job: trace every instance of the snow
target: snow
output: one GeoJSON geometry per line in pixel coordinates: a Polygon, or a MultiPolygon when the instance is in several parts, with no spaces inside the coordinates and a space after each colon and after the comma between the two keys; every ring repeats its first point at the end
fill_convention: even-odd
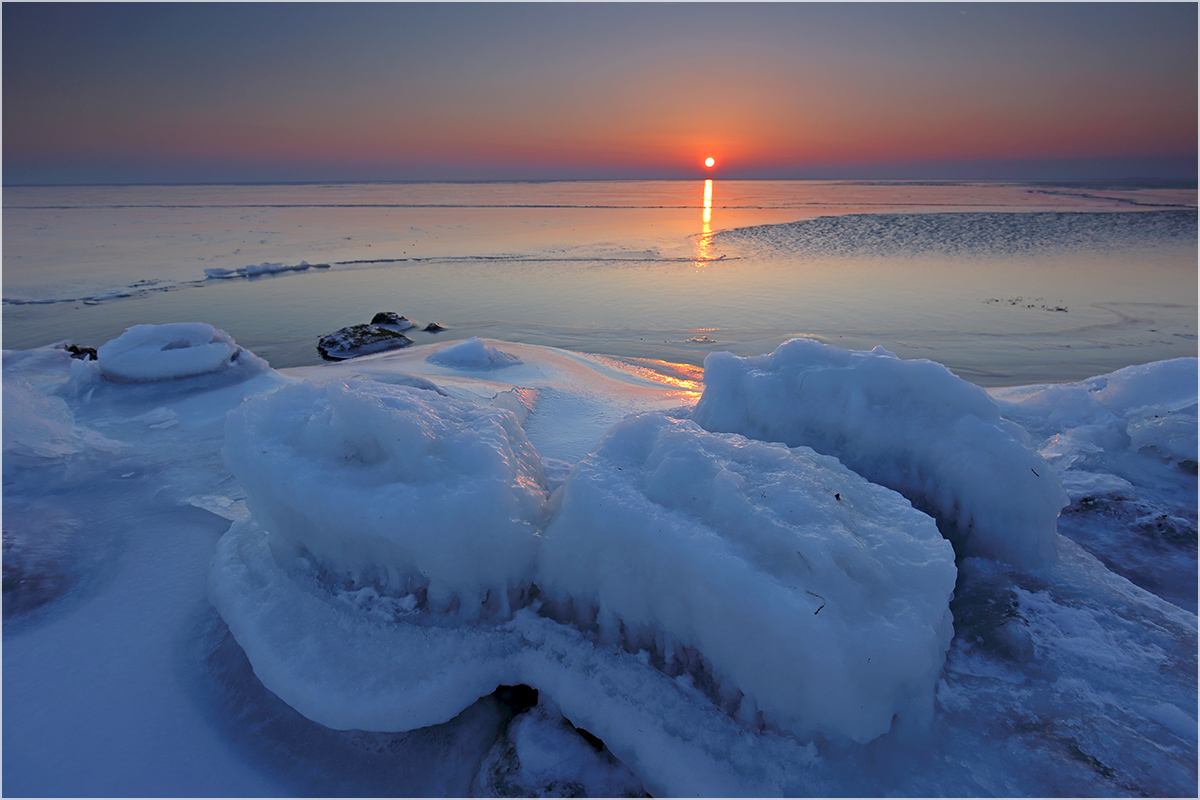
{"type": "Polygon", "coordinates": [[[425,794],[805,796],[951,795],[1196,795],[1196,359],[1141,365],[1077,383],[979,391],[934,363],[805,346],[754,359],[713,356],[703,396],[609,361],[533,345],[479,340],[466,349],[513,356],[502,369],[435,357],[465,344],[444,341],[312,368],[273,371],[213,327],[138,326],[101,348],[97,362],[74,359],[60,345],[4,354],[4,794],[14,795],[320,795],[425,794]],[[948,520],[929,498],[955,497],[975,510],[957,559],[933,523],[870,469],[900,442],[931,476],[918,503],[948,520]],[[708,430],[703,415],[749,408],[771,435],[827,408],[842,435],[839,454],[767,434],[708,430]],[[989,519],[1042,521],[1050,502],[1009,474],[1029,464],[1060,478],[1070,504],[1050,532],[1021,538],[989,519]],[[1012,508],[992,509],[978,474],[956,466],[941,436],[991,462],[1012,508]],[[536,705],[510,707],[496,688],[523,684],[537,690],[536,705]],[[1020,557],[1048,537],[1056,559],[1020,557]]]}
{"type": "Polygon", "coordinates": [[[933,690],[952,631],[948,605],[955,581],[954,555],[932,521],[894,492],[872,485],[831,459],[806,448],[792,449],[704,431],[694,424],[652,413],[626,419],[607,433],[594,452],[576,466],[564,486],[556,515],[544,534],[537,584],[584,624],[598,624],[603,639],[651,650],[669,672],[709,683],[735,716],[754,726],[765,721],[809,738],[815,731],[866,742],[888,731],[895,715],[929,721],[933,690]]]}
{"type": "Polygon", "coordinates": [[[983,554],[1029,567],[1054,557],[1056,520],[1067,500],[1056,472],[1030,447],[1027,433],[1001,416],[999,408],[984,390],[960,379],[943,366],[928,360],[903,360],[878,346],[869,352],[848,350],[811,339],[792,339],[769,355],[741,358],[729,353],[712,353],[705,360],[705,389],[692,418],[708,430],[740,433],[751,438],[809,447],[835,457],[868,479],[898,491],[937,517],[961,553],[983,554]]]}

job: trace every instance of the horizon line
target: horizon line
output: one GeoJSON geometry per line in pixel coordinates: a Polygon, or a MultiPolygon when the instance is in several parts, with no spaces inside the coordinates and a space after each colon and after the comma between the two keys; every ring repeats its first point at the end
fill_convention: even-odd
{"type": "Polygon", "coordinates": [[[694,177],[653,178],[649,177],[606,178],[585,177],[569,178],[477,178],[361,179],[244,180],[117,181],[67,182],[0,182],[0,188],[72,188],[137,187],[266,186],[365,185],[416,184],[491,184],[514,183],[546,184],[553,183],[610,183],[689,182],[700,180],[751,182],[784,182],[831,183],[876,185],[891,184],[943,185],[979,183],[983,184],[1054,185],[1118,184],[1172,186],[1178,188],[1200,188],[1200,178],[1138,176],[1074,178],[862,178],[726,177],[698,175],[694,177]]]}

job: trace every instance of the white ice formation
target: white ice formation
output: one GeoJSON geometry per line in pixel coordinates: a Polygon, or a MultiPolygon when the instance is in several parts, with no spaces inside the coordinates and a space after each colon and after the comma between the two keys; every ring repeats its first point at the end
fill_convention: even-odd
{"type": "Polygon", "coordinates": [[[265,262],[236,269],[218,268],[207,268],[203,271],[208,279],[230,279],[238,277],[252,278],[289,272],[298,272],[305,271],[311,268],[324,269],[329,268],[330,264],[311,264],[303,260],[299,264],[291,265],[274,262],[265,262]]]}
{"type": "Polygon", "coordinates": [[[1115,454],[1133,451],[1151,452],[1170,463],[1197,462],[1197,358],[1179,358],[1137,365],[1075,383],[1034,386],[993,392],[1010,414],[1019,418],[1024,427],[1053,437],[1043,447],[1043,453],[1057,465],[1103,469],[1112,467],[1095,463],[1103,453],[1105,462],[1112,462],[1115,454]]]}
{"type": "Polygon", "coordinates": [[[266,362],[237,345],[226,332],[205,323],[171,323],[159,325],[133,325],[125,333],[97,348],[97,361],[101,374],[111,380],[133,382],[171,380],[208,374],[235,368],[250,372],[267,369],[266,362]]]}
{"type": "Polygon", "coordinates": [[[1058,475],[1029,444],[1027,433],[1002,417],[998,406],[983,389],[960,379],[942,365],[928,360],[902,360],[879,347],[869,352],[851,351],[809,339],[792,339],[768,355],[741,358],[729,353],[712,353],[705,360],[705,389],[692,418],[707,430],[740,433],[751,438],[811,448],[834,457],[865,478],[898,491],[939,518],[960,551],[1002,559],[1023,567],[1041,564],[1054,557],[1057,516],[1067,502],[1058,475]]]}
{"type": "Polygon", "coordinates": [[[477,337],[473,337],[438,351],[429,358],[430,363],[456,368],[483,369],[493,369],[521,363],[520,358],[500,350],[477,337]]]}
{"type": "MultiPolygon", "coordinates": [[[[535,581],[550,600],[546,612],[560,624],[600,625],[601,640],[650,650],[668,672],[694,682],[745,724],[866,741],[888,731],[895,715],[918,722],[929,717],[934,686],[952,631],[948,605],[955,578],[953,552],[930,520],[895,492],[874,486],[825,455],[718,434],[655,412],[620,422],[573,472],[551,504],[539,456],[511,411],[455,400],[426,389],[348,379],[315,386],[304,382],[249,401],[228,415],[225,449],[226,464],[245,489],[256,526],[230,531],[212,575],[211,596],[270,688],[322,724],[399,730],[445,720],[503,681],[530,680],[497,655],[522,648],[493,627],[530,602],[527,591],[535,581]],[[397,624],[387,703],[376,687],[357,695],[356,680],[330,681],[315,695],[303,688],[316,682],[309,628],[295,609],[315,601],[262,596],[262,584],[291,580],[347,592],[397,624]],[[296,647],[311,653],[288,666],[296,647]],[[440,620],[412,630],[412,620],[440,620]]],[[[326,673],[356,674],[353,668],[329,664],[326,673]]],[[[341,640],[327,655],[350,647],[341,640]]]]}
{"type": "Polygon", "coordinates": [[[247,490],[249,507],[264,529],[312,552],[329,567],[358,581],[378,582],[394,593],[427,592],[430,605],[439,611],[460,603],[466,617],[478,610],[509,610],[509,594],[519,592],[532,576],[536,532],[542,525],[547,491],[539,457],[511,412],[457,401],[428,390],[363,381],[345,381],[319,387],[301,383],[249,401],[228,416],[224,454],[229,468],[247,490]]]}
{"type": "Polygon", "coordinates": [[[594,452],[575,467],[562,490],[559,510],[544,534],[537,583],[585,625],[598,623],[602,638],[646,648],[664,660],[669,671],[716,681],[715,689],[741,720],[775,725],[805,736],[818,732],[865,742],[889,730],[895,715],[927,720],[932,710],[932,691],[953,632],[948,605],[956,577],[953,551],[929,517],[917,511],[899,494],[867,482],[831,458],[812,451],[706,432],[693,423],[651,413],[624,420],[607,433],[594,452]]]}

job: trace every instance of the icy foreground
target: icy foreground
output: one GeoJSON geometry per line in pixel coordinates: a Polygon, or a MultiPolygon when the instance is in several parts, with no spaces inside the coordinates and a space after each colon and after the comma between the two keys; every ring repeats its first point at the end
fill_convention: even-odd
{"type": "Polygon", "coordinates": [[[4,353],[5,794],[742,794],[1191,795],[1196,793],[1196,359],[1157,362],[1077,383],[983,393],[934,364],[795,341],[758,360],[713,356],[702,400],[600,361],[542,347],[468,339],[279,374],[211,326],[136,326],[85,363],[56,348],[4,353]],[[536,704],[504,712],[492,690],[522,684],[538,689],[536,704]]]}

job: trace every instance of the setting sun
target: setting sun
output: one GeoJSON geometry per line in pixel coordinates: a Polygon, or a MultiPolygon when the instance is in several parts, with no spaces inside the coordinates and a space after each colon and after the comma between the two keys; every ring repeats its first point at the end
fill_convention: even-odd
{"type": "Polygon", "coordinates": [[[711,168],[715,165],[715,159],[712,157],[707,157],[704,162],[706,167],[711,168]]]}

